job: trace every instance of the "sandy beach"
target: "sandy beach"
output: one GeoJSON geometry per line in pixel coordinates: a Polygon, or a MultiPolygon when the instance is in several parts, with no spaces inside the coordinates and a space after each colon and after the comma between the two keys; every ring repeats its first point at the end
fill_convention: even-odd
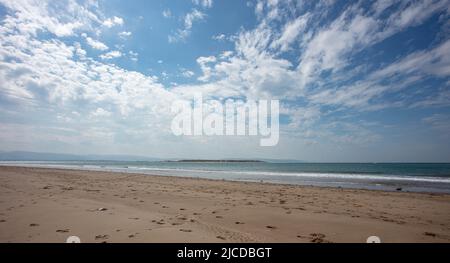
{"type": "Polygon", "coordinates": [[[191,178],[169,177],[119,173],[39,168],[0,166],[0,242],[65,242],[68,236],[77,236],[84,242],[365,242],[368,236],[379,236],[382,242],[450,242],[450,195],[440,194],[412,193],[309,187],[289,185],[221,181],[191,178]]]}

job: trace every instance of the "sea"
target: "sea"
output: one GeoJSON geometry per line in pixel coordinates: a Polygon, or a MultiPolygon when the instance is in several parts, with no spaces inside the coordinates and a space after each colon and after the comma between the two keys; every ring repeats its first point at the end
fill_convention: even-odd
{"type": "Polygon", "coordinates": [[[221,180],[257,182],[311,186],[377,190],[439,193],[450,193],[450,163],[288,163],[266,162],[200,162],[196,161],[190,162],[166,161],[26,161],[2,161],[0,165],[42,167],[101,171],[135,173],[153,175],[203,178],[221,180]]]}

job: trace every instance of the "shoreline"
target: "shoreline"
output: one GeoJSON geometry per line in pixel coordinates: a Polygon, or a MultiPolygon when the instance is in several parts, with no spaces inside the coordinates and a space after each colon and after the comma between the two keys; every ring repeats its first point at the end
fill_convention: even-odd
{"type": "MultiPolygon", "coordinates": [[[[258,178],[252,179],[248,178],[238,178],[231,176],[225,179],[227,171],[216,171],[222,175],[215,178],[198,175],[193,175],[194,170],[189,174],[184,175],[175,173],[179,172],[174,168],[174,174],[167,170],[162,169],[166,174],[157,173],[158,170],[140,170],[136,168],[126,166],[122,167],[113,167],[103,166],[95,167],[96,165],[89,167],[71,165],[55,164],[47,163],[43,164],[30,162],[25,162],[19,161],[18,163],[10,162],[0,162],[0,167],[22,167],[50,169],[72,170],[117,173],[135,174],[142,175],[200,179],[219,181],[240,182],[246,182],[270,184],[293,186],[300,186],[309,187],[347,189],[389,192],[395,192],[441,194],[450,194],[450,189],[437,187],[435,180],[443,180],[442,183],[446,184],[450,183],[450,179],[434,177],[424,177],[423,185],[418,184],[416,185],[410,184],[418,179],[413,178],[415,177],[398,179],[399,175],[375,175],[377,176],[386,177],[386,180],[392,180],[392,182],[381,181],[376,183],[368,178],[359,178],[363,181],[333,181],[334,177],[329,180],[317,181],[294,181],[285,180],[292,175],[287,176],[283,173],[279,174],[285,179],[279,180],[272,178],[258,178]],[[435,185],[426,185],[432,181],[435,185]],[[403,181],[402,183],[394,183],[403,181]]],[[[325,173],[324,174],[339,175],[342,173],[325,173]]],[[[211,172],[198,170],[196,173],[211,172]]],[[[237,172],[235,171],[229,171],[229,175],[237,172]]],[[[252,174],[257,175],[259,172],[254,171],[252,174]]],[[[321,173],[317,173],[320,179],[321,173]]],[[[315,176],[309,175],[313,178],[315,176]]]]}
{"type": "Polygon", "coordinates": [[[89,168],[67,167],[36,166],[6,165],[0,164],[0,170],[4,167],[24,168],[45,169],[60,171],[65,171],[96,172],[102,173],[125,174],[156,177],[170,178],[211,181],[217,182],[243,183],[248,184],[282,186],[290,187],[291,186],[302,188],[334,189],[353,190],[370,191],[379,192],[402,193],[415,193],[419,194],[440,195],[450,195],[450,193],[438,192],[426,192],[402,191],[398,191],[393,188],[393,190],[370,189],[360,188],[348,188],[340,186],[335,187],[331,186],[306,185],[293,183],[277,182],[259,180],[244,180],[222,179],[217,179],[200,177],[190,176],[164,175],[152,174],[148,173],[144,173],[137,171],[131,170],[127,171],[89,168]]]}
{"type": "Polygon", "coordinates": [[[396,192],[269,183],[235,181],[129,173],[80,170],[73,169],[0,166],[1,199],[0,210],[0,242],[64,242],[69,235],[78,235],[83,242],[365,242],[366,238],[372,235],[380,236],[382,242],[450,242],[450,194],[435,193],[396,192]],[[103,212],[98,208],[107,208],[103,212]]]}

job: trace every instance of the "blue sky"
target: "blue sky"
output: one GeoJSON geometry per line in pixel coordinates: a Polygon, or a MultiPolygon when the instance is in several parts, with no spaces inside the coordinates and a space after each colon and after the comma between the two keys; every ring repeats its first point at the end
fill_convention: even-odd
{"type": "Polygon", "coordinates": [[[361,162],[405,161],[450,162],[450,1],[404,1],[400,0],[366,1],[277,1],[199,0],[155,1],[119,0],[97,1],[66,1],[0,0],[0,151],[21,150],[86,154],[130,154],[166,158],[279,158],[312,161],[361,162]],[[259,147],[259,138],[245,137],[176,137],[171,133],[170,124],[173,117],[170,106],[173,101],[187,97],[200,91],[205,98],[279,99],[281,103],[280,141],[276,147],[259,147]]]}

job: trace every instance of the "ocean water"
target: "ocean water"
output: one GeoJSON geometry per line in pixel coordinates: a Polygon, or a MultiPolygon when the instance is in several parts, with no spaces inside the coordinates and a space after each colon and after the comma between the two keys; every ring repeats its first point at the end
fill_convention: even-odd
{"type": "Polygon", "coordinates": [[[0,162],[0,165],[15,165],[41,167],[52,167],[70,169],[77,169],[111,171],[169,176],[193,177],[224,180],[247,181],[304,185],[365,189],[373,189],[395,191],[400,187],[404,191],[442,193],[450,193],[450,163],[444,163],[279,163],[257,162],[135,162],[107,161],[71,161],[21,162],[0,162]]]}

